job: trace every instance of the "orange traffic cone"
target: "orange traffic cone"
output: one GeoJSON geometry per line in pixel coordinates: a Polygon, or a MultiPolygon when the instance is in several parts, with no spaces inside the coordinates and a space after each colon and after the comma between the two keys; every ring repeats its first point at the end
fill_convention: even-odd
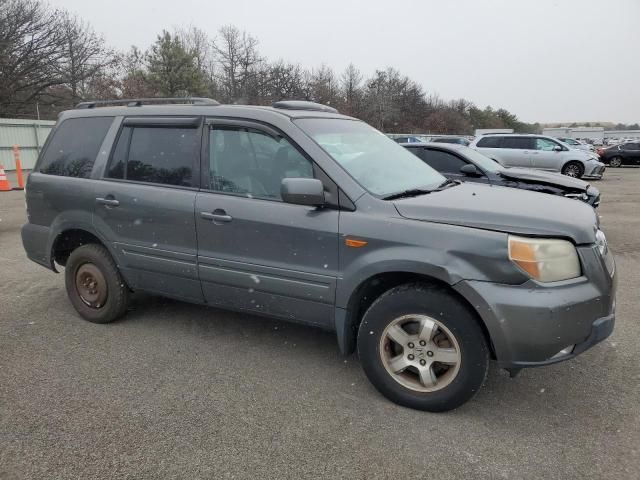
{"type": "Polygon", "coordinates": [[[13,152],[16,171],[16,175],[18,187],[13,187],[13,190],[24,190],[24,182],[22,173],[20,157],[20,153],[18,145],[13,145],[13,152]]]}
{"type": "Polygon", "coordinates": [[[0,167],[0,191],[10,191],[12,190],[7,178],[4,168],[1,164],[0,167]]]}

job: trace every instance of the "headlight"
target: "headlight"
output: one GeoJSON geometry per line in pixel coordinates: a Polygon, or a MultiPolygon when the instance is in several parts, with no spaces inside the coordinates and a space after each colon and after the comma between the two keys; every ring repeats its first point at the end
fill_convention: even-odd
{"type": "Polygon", "coordinates": [[[508,243],[509,259],[532,278],[541,282],[551,282],[575,278],[581,275],[580,263],[575,246],[569,241],[558,239],[544,239],[509,236],[508,243]]]}
{"type": "Polygon", "coordinates": [[[601,255],[605,256],[608,251],[608,246],[605,234],[602,230],[598,230],[595,236],[596,240],[595,242],[598,248],[601,255]]]}
{"type": "Polygon", "coordinates": [[[595,243],[597,247],[599,252],[603,259],[605,263],[606,268],[610,275],[613,275],[615,271],[615,262],[612,254],[608,247],[608,243],[605,234],[600,229],[596,233],[596,239],[595,243]]]}

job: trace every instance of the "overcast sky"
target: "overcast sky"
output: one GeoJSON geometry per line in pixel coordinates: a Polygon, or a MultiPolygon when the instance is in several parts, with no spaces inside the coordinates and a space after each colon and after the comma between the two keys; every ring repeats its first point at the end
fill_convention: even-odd
{"type": "Polygon", "coordinates": [[[394,67],[422,84],[429,93],[437,93],[447,99],[464,97],[480,106],[505,107],[527,122],[586,121],[640,122],[640,0],[369,0],[365,1],[335,0],[211,0],[207,1],[187,0],[49,0],[52,5],[66,8],[90,22],[109,44],[123,50],[134,44],[146,49],[161,30],[192,23],[214,36],[220,25],[232,24],[258,38],[260,53],[270,59],[283,59],[311,67],[325,63],[339,72],[352,61],[367,76],[377,68],[394,67]]]}

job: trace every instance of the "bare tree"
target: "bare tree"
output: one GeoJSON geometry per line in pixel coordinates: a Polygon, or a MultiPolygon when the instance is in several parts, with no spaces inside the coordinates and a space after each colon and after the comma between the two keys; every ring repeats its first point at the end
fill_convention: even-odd
{"type": "Polygon", "coordinates": [[[71,101],[76,102],[86,97],[89,92],[89,86],[109,67],[115,65],[116,59],[114,52],[106,48],[104,39],[95,33],[89,25],[76,17],[64,12],[59,16],[58,27],[63,37],[62,48],[63,55],[58,65],[59,75],[70,91],[71,101]]]}
{"type": "Polygon", "coordinates": [[[247,98],[247,88],[252,76],[256,74],[255,67],[262,61],[257,49],[258,40],[233,26],[225,26],[220,28],[217,39],[212,43],[216,63],[220,68],[220,85],[225,95],[225,101],[237,102],[247,98]]]}
{"type": "Polygon", "coordinates": [[[361,114],[361,106],[363,93],[362,90],[362,75],[358,69],[353,64],[349,64],[348,66],[342,74],[340,80],[340,84],[342,91],[344,107],[344,114],[357,116],[361,114]]]}
{"type": "Polygon", "coordinates": [[[331,105],[335,105],[338,103],[339,95],[339,85],[335,75],[332,69],[326,65],[323,64],[317,69],[312,70],[310,81],[310,89],[311,99],[316,102],[331,105]]]}
{"type": "Polygon", "coordinates": [[[31,103],[43,92],[50,87],[64,83],[58,72],[58,62],[65,56],[62,48],[63,38],[56,19],[59,12],[51,10],[35,0],[0,0],[0,115],[10,115],[21,111],[25,104],[31,103]]]}

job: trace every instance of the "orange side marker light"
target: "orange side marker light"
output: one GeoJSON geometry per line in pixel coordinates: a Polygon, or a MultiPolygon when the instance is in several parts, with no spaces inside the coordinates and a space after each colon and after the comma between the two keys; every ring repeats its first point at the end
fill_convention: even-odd
{"type": "Polygon", "coordinates": [[[358,248],[362,247],[367,245],[368,242],[363,240],[359,240],[350,238],[346,238],[345,240],[345,244],[347,247],[358,248]]]}

